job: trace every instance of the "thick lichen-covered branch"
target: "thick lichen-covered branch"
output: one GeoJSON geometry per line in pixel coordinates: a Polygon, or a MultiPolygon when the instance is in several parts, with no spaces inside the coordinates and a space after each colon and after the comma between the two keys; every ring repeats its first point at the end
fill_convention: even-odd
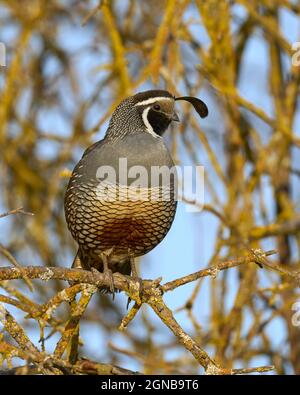
{"type": "MultiPolygon", "coordinates": [[[[218,366],[217,362],[210,357],[204,349],[183,330],[174,317],[172,311],[168,308],[163,299],[164,292],[174,290],[178,287],[208,276],[215,278],[220,271],[252,263],[265,265],[265,257],[274,254],[274,251],[253,251],[247,257],[220,263],[214,267],[208,268],[162,285],[160,284],[161,278],[157,280],[143,280],[142,283],[134,281],[131,277],[125,276],[118,273],[114,274],[114,283],[116,288],[125,292],[136,303],[123,320],[120,329],[124,330],[135,317],[139,310],[141,303],[148,304],[165,325],[171,330],[177,339],[193,356],[208,374],[233,374],[246,373],[248,369],[231,370],[218,366]]],[[[80,269],[69,269],[54,267],[47,268],[43,267],[31,266],[20,269],[8,267],[0,268],[0,281],[21,279],[25,275],[31,279],[39,279],[45,282],[56,279],[77,283],[61,291],[47,303],[39,309],[37,313],[28,313],[33,317],[43,319],[44,325],[51,317],[53,312],[61,302],[74,300],[76,293],[81,292],[81,297],[73,307],[70,318],[54,351],[53,358],[61,359],[67,347],[76,333],[78,325],[92,295],[97,291],[98,287],[109,286],[109,279],[101,273],[96,271],[91,272],[80,269]]],[[[22,329],[5,309],[1,307],[1,319],[7,332],[17,341],[21,350],[25,352],[39,353],[38,349],[32,344],[22,329]]],[[[287,273],[280,270],[276,265],[272,266],[269,261],[266,266],[287,276],[287,273]]],[[[249,372],[255,371],[259,372],[271,369],[270,367],[258,367],[256,371],[250,368],[249,372]]],[[[77,363],[78,357],[73,349],[73,365],[77,363]]],[[[2,302],[10,304],[10,299],[2,298],[2,302]]],[[[293,279],[297,277],[298,273],[289,273],[293,279]]]]}

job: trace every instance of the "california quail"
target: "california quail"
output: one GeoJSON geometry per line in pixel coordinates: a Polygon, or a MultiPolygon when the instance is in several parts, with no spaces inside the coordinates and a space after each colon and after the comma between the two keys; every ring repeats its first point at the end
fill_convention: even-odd
{"type": "Polygon", "coordinates": [[[151,90],[139,93],[122,101],[114,111],[104,139],[87,148],[82,157],[74,169],[68,185],[65,197],[65,214],[68,227],[79,248],[72,266],[89,270],[93,268],[110,275],[111,281],[110,291],[114,292],[111,272],[116,272],[137,277],[133,258],[146,254],[163,240],[170,228],[174,218],[177,204],[175,196],[176,186],[176,172],[172,172],[168,182],[161,181],[161,176],[156,183],[148,176],[137,189],[133,184],[129,174],[128,180],[120,181],[125,159],[128,170],[136,166],[145,170],[149,176],[154,166],[164,166],[168,169],[173,168],[174,164],[161,136],[172,121],[180,121],[174,110],[175,100],[185,100],[191,102],[201,117],[205,117],[208,113],[206,105],[199,99],[191,97],[176,98],[165,90],[151,90]],[[99,169],[105,170],[109,168],[115,171],[116,177],[114,181],[99,175],[99,169]]]}

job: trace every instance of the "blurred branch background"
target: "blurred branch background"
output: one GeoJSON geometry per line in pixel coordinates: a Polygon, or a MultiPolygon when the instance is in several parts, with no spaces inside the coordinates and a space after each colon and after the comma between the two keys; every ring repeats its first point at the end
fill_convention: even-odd
{"type": "MultiPolygon", "coordinates": [[[[220,1],[214,0],[81,1],[37,0],[1,0],[0,5],[0,41],[6,45],[6,67],[0,67],[0,213],[19,207],[35,215],[31,217],[19,214],[0,218],[0,266],[11,265],[7,250],[21,266],[37,265],[70,267],[76,248],[66,227],[63,210],[63,197],[70,172],[86,147],[103,136],[113,109],[121,99],[137,91],[159,87],[179,95],[196,95],[207,101],[210,117],[200,122],[189,106],[181,105],[181,124],[171,129],[166,136],[176,164],[205,165],[205,204],[201,213],[191,214],[186,211],[185,203],[181,203],[171,232],[158,248],[141,261],[140,272],[143,278],[155,278],[161,275],[167,281],[228,259],[244,256],[252,249],[277,249],[278,253],[272,261],[292,271],[299,271],[300,225],[300,124],[298,99],[300,76],[300,65],[292,65],[292,43],[300,40],[299,3],[287,0],[220,1]]],[[[300,300],[299,288],[288,278],[251,265],[246,265],[216,274],[216,278],[205,278],[169,293],[166,299],[180,323],[201,346],[224,367],[235,368],[274,363],[277,374],[300,374],[300,326],[295,325],[293,305],[300,300]]],[[[81,353],[102,362],[117,364],[146,373],[201,373],[197,363],[147,308],[143,308],[125,332],[116,330],[126,312],[126,296],[120,293],[113,303],[110,297],[95,294],[81,321],[81,353]]],[[[32,293],[24,281],[0,283],[1,295],[9,296],[24,304],[45,303],[65,286],[59,280],[46,283],[34,281],[32,293]]],[[[36,345],[40,335],[38,323],[25,317],[18,307],[6,305],[36,345]]],[[[50,336],[44,346],[51,351],[59,338],[59,326],[68,320],[68,308],[63,306],[56,311],[56,330],[47,329],[50,336]]],[[[3,339],[9,341],[7,333],[3,332],[3,339]]]]}

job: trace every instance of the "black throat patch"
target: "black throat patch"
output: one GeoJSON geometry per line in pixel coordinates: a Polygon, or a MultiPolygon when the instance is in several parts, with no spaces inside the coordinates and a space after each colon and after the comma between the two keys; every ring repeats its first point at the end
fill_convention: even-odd
{"type": "Polygon", "coordinates": [[[149,122],[152,128],[155,133],[161,136],[166,130],[171,122],[171,118],[166,115],[160,112],[158,112],[150,108],[150,109],[147,116],[149,122]]]}

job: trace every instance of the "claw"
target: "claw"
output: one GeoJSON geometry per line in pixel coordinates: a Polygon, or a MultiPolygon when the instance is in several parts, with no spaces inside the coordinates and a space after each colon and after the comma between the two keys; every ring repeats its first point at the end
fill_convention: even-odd
{"type": "Polygon", "coordinates": [[[113,279],[113,274],[111,270],[109,269],[103,270],[103,273],[97,270],[97,269],[93,267],[92,266],[91,271],[97,275],[99,273],[104,275],[108,281],[109,283],[109,293],[110,291],[112,293],[113,301],[115,297],[115,291],[113,279]]]}
{"type": "Polygon", "coordinates": [[[128,311],[129,306],[131,302],[132,301],[130,297],[128,297],[126,308],[128,311]]]}
{"type": "Polygon", "coordinates": [[[112,294],[112,297],[114,301],[115,295],[115,291],[113,278],[113,274],[111,270],[110,269],[106,269],[106,271],[104,268],[103,274],[108,278],[109,284],[109,290],[112,294]]]}

